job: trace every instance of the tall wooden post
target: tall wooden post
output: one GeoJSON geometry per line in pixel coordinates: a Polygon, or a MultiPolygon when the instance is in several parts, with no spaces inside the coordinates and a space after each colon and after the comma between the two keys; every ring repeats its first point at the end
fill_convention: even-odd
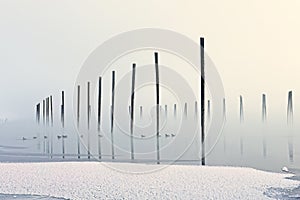
{"type": "Polygon", "coordinates": [[[176,120],[177,116],[177,106],[178,105],[174,104],[174,117],[176,120]]]}
{"type": "Polygon", "coordinates": [[[287,116],[287,121],[288,125],[292,125],[293,123],[293,98],[292,91],[289,91],[288,96],[288,101],[287,116]]]}
{"type": "Polygon", "coordinates": [[[167,105],[165,105],[165,116],[167,119],[168,110],[167,109],[167,105]]]}
{"type": "Polygon", "coordinates": [[[156,142],[157,148],[157,164],[160,164],[160,155],[159,138],[159,106],[159,75],[158,58],[158,52],[156,52],[154,53],[155,59],[155,65],[156,81],[156,134],[157,144],[156,142]]]}
{"type": "Polygon", "coordinates": [[[207,103],[207,122],[209,123],[210,122],[211,114],[211,107],[210,100],[208,100],[207,103]]]}
{"type": "Polygon", "coordinates": [[[65,109],[64,100],[64,91],[62,91],[62,97],[61,102],[62,100],[61,107],[61,118],[62,134],[62,138],[61,136],[62,142],[62,157],[64,160],[65,156],[65,150],[64,139],[66,136],[64,134],[65,118],[64,120],[65,116],[64,118],[65,114],[64,116],[65,109]]]}
{"type": "Polygon", "coordinates": [[[143,116],[143,108],[144,107],[140,106],[140,118],[144,117],[143,116]]]}
{"type": "Polygon", "coordinates": [[[184,117],[186,120],[187,116],[187,103],[185,103],[184,106],[184,117]]]}
{"type": "Polygon", "coordinates": [[[244,121],[244,113],[243,102],[243,98],[240,94],[240,123],[243,123],[244,121]]]}
{"type": "Polygon", "coordinates": [[[40,104],[39,102],[36,106],[36,122],[39,126],[40,122],[40,104]]]}
{"type": "Polygon", "coordinates": [[[88,159],[90,159],[90,120],[91,112],[90,97],[90,82],[87,82],[87,141],[88,139],[87,143],[88,153],[87,151],[88,155],[88,159]]]}
{"type": "Polygon", "coordinates": [[[200,39],[200,55],[201,73],[201,135],[202,155],[201,164],[204,165],[205,165],[205,68],[204,63],[205,65],[204,58],[204,39],[202,36],[200,39]]]}
{"type": "Polygon", "coordinates": [[[130,109],[131,107],[130,114],[130,126],[131,142],[131,158],[133,161],[134,157],[134,151],[133,136],[133,132],[134,116],[134,104],[135,88],[135,79],[136,65],[137,64],[133,63],[132,68],[132,76],[131,99],[131,104],[130,109]]]}
{"type": "Polygon", "coordinates": [[[99,77],[98,88],[98,124],[97,128],[98,132],[98,154],[100,160],[102,158],[101,153],[101,105],[102,101],[101,103],[102,93],[102,77],[99,77]]]}
{"type": "Polygon", "coordinates": [[[264,94],[262,94],[262,122],[265,122],[266,120],[267,115],[266,110],[266,95],[264,94]]]}
{"type": "Polygon", "coordinates": [[[42,104],[43,108],[42,112],[43,118],[43,125],[45,125],[45,100],[43,100],[43,106],[42,104]]]}
{"type": "Polygon", "coordinates": [[[114,146],[113,127],[114,129],[114,107],[115,91],[115,71],[112,71],[112,88],[111,105],[111,147],[112,155],[112,159],[115,159],[114,146]]]}
{"type": "Polygon", "coordinates": [[[48,130],[49,124],[49,97],[47,97],[46,100],[46,123],[47,137],[47,145],[46,150],[47,148],[47,153],[49,156],[49,134],[48,130]]]}
{"type": "Polygon", "coordinates": [[[46,151],[46,144],[45,139],[46,135],[45,130],[45,115],[46,111],[45,108],[46,104],[45,106],[46,102],[45,104],[45,99],[43,99],[43,105],[42,103],[43,108],[42,112],[43,118],[43,130],[44,128],[43,133],[44,131],[43,138],[43,153],[47,152],[46,151]]]}
{"type": "MultiPolygon", "coordinates": [[[[287,118],[287,123],[289,127],[292,127],[293,123],[293,96],[292,91],[289,91],[288,94],[288,101],[287,118]]],[[[292,164],[294,160],[293,147],[293,142],[292,138],[289,138],[288,140],[288,144],[289,160],[292,164]]]]}
{"type": "MultiPolygon", "coordinates": [[[[40,120],[40,113],[41,113],[40,109],[41,105],[40,107],[41,104],[39,102],[36,106],[36,122],[39,130],[40,120]]],[[[40,149],[40,130],[37,131],[37,137],[38,141],[37,148],[39,152],[40,149]]]]}
{"type": "Polygon", "coordinates": [[[51,94],[50,99],[50,113],[51,119],[50,117],[51,121],[51,125],[50,140],[51,138],[50,142],[51,146],[51,151],[50,158],[54,157],[53,156],[53,99],[51,94]]]}
{"type": "Polygon", "coordinates": [[[78,85],[77,88],[77,127],[78,131],[77,140],[77,145],[78,159],[80,159],[80,135],[79,137],[80,132],[79,127],[80,129],[80,85],[78,85]]]}

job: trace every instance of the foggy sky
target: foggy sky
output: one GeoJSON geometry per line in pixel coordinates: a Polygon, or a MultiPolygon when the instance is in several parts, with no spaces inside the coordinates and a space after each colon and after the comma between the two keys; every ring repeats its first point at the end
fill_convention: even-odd
{"type": "Polygon", "coordinates": [[[141,1],[137,0],[127,1],[84,1],[50,0],[46,1],[28,0],[0,0],[0,117],[6,117],[10,119],[16,119],[33,118],[35,104],[49,94],[53,94],[55,98],[59,98],[59,93],[62,89],[66,90],[67,99],[71,104],[71,94],[73,90],[74,82],[82,64],[89,54],[104,41],[119,33],[139,28],[150,27],[168,29],[181,33],[198,42],[199,36],[204,36],[206,40],[206,50],[218,69],[224,84],[227,103],[234,113],[238,113],[238,98],[241,93],[245,99],[245,117],[252,112],[260,113],[261,101],[261,93],[266,92],[268,108],[275,114],[286,114],[287,90],[295,90],[295,99],[300,86],[298,74],[300,63],[298,54],[300,45],[300,24],[299,17],[300,1],[296,0],[282,1],[261,1],[257,0],[249,1],[232,0],[224,1],[173,1],[169,0],[161,1],[141,1]]]}

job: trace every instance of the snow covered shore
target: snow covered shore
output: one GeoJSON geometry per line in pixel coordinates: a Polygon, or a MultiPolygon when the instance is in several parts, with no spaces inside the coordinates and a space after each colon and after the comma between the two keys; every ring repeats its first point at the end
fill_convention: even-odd
{"type": "Polygon", "coordinates": [[[300,181],[285,179],[291,174],[284,174],[265,172],[248,168],[220,167],[184,166],[169,166],[151,173],[144,173],[136,174],[119,172],[110,168],[127,169],[139,171],[144,168],[151,169],[155,169],[156,165],[117,163],[77,162],[53,162],[49,163],[0,163],[0,193],[7,194],[25,194],[48,195],[56,197],[63,197],[67,199],[139,199],[241,199],[270,199],[271,193],[278,192],[275,188],[286,189],[292,189],[299,186],[300,181]]]}

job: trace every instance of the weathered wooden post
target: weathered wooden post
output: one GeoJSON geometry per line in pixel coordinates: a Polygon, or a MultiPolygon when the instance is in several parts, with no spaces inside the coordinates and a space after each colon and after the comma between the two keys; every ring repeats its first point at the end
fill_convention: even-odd
{"type": "Polygon", "coordinates": [[[79,137],[80,132],[79,127],[80,129],[80,85],[78,85],[77,88],[77,127],[78,131],[77,138],[77,145],[78,159],[80,159],[80,135],[79,137]]]}
{"type": "MultiPolygon", "coordinates": [[[[226,100],[227,99],[223,98],[223,119],[225,123],[226,121],[226,100]]],[[[225,153],[226,151],[226,136],[227,135],[223,134],[224,138],[223,136],[223,147],[225,153]]]]}
{"type": "Polygon", "coordinates": [[[115,159],[114,146],[113,127],[114,129],[114,106],[115,90],[115,71],[112,71],[112,88],[111,105],[111,147],[112,155],[112,159],[115,159]]]}
{"type": "Polygon", "coordinates": [[[187,103],[185,103],[184,106],[184,117],[186,120],[187,116],[187,103]]]}
{"type": "Polygon", "coordinates": [[[62,138],[61,136],[62,142],[62,157],[64,160],[65,156],[65,149],[64,140],[66,136],[67,135],[64,135],[65,118],[65,111],[64,96],[64,91],[62,91],[61,108],[61,118],[62,134],[62,138]]]}
{"type": "Polygon", "coordinates": [[[211,109],[210,100],[208,100],[207,103],[207,122],[209,123],[210,122],[211,114],[211,109]]]}
{"type": "MultiPolygon", "coordinates": [[[[293,96],[292,91],[289,91],[288,94],[288,100],[287,117],[287,123],[289,127],[292,127],[293,123],[293,96]]],[[[289,161],[292,162],[294,161],[293,148],[293,142],[292,138],[289,138],[288,141],[288,147],[289,157],[289,161]]]]}
{"type": "Polygon", "coordinates": [[[51,126],[50,137],[51,141],[50,139],[51,149],[50,157],[52,160],[53,154],[53,99],[51,94],[50,96],[50,112],[51,126]]]}
{"type": "Polygon", "coordinates": [[[90,159],[90,120],[91,112],[90,97],[90,82],[87,82],[87,144],[88,152],[87,150],[88,155],[88,159],[90,159]]]}
{"type": "Polygon", "coordinates": [[[45,99],[43,99],[43,109],[42,113],[43,117],[43,134],[44,132],[43,137],[43,153],[47,152],[46,151],[46,144],[45,139],[46,135],[45,130],[45,111],[46,113],[45,108],[45,99]]]}
{"type": "Polygon", "coordinates": [[[36,106],[36,122],[38,127],[37,136],[38,141],[37,148],[39,152],[40,150],[40,128],[39,130],[40,124],[40,111],[41,113],[40,108],[41,107],[39,102],[36,106]]]}
{"type": "Polygon", "coordinates": [[[102,100],[101,102],[102,98],[102,77],[99,77],[98,88],[98,124],[97,128],[98,132],[98,155],[100,160],[102,158],[101,153],[101,108],[102,104],[101,106],[102,100]]]}
{"type": "Polygon", "coordinates": [[[158,58],[158,52],[156,52],[154,53],[155,61],[155,65],[156,81],[156,137],[157,143],[156,141],[157,153],[157,164],[160,164],[160,155],[159,138],[159,75],[158,58]]]}
{"type": "Polygon", "coordinates": [[[204,63],[205,65],[204,58],[204,39],[202,36],[200,39],[200,56],[201,74],[201,133],[202,157],[201,161],[202,165],[205,165],[205,68],[204,63]]]}
{"type": "Polygon", "coordinates": [[[45,100],[43,100],[43,109],[42,113],[43,117],[43,125],[45,125],[45,100]]]}
{"type": "Polygon", "coordinates": [[[288,96],[288,101],[287,116],[287,121],[288,125],[292,125],[293,123],[293,102],[292,91],[289,91],[288,96]]]}
{"type": "Polygon", "coordinates": [[[267,115],[266,110],[266,95],[264,94],[262,94],[262,122],[265,122],[266,120],[266,113],[267,115]]]}
{"type": "Polygon", "coordinates": [[[36,122],[39,126],[40,122],[40,104],[39,102],[36,106],[36,122]]]}
{"type": "Polygon", "coordinates": [[[49,134],[48,130],[49,124],[49,97],[47,97],[46,100],[46,125],[47,139],[47,153],[49,156],[50,151],[49,153],[49,134]]]}
{"type": "Polygon", "coordinates": [[[143,108],[144,107],[140,106],[140,118],[143,118],[143,108]]]}
{"type": "MultiPolygon", "coordinates": [[[[243,98],[240,94],[240,123],[241,125],[244,121],[244,115],[243,102],[243,98]]],[[[243,136],[241,136],[240,139],[240,152],[242,156],[243,154],[243,136]]]]}
{"type": "Polygon", "coordinates": [[[243,102],[243,98],[240,94],[240,123],[243,123],[244,121],[244,113],[243,102]]]}
{"type": "Polygon", "coordinates": [[[167,105],[165,105],[165,116],[167,119],[167,113],[168,113],[167,109],[167,105]]]}
{"type": "Polygon", "coordinates": [[[175,103],[174,105],[174,117],[176,120],[177,116],[177,107],[175,103]]]}
{"type": "MultiPolygon", "coordinates": [[[[262,94],[262,123],[265,123],[267,119],[266,103],[266,95],[264,94],[262,94]]],[[[264,158],[265,158],[267,154],[266,139],[264,135],[264,125],[263,127],[263,154],[264,158]]]]}
{"type": "Polygon", "coordinates": [[[133,136],[133,132],[134,116],[134,104],[135,88],[135,79],[136,65],[137,64],[133,63],[132,68],[132,77],[131,98],[131,102],[130,109],[131,107],[130,116],[131,116],[130,119],[130,126],[131,142],[131,158],[133,161],[134,157],[134,151],[133,136]]]}

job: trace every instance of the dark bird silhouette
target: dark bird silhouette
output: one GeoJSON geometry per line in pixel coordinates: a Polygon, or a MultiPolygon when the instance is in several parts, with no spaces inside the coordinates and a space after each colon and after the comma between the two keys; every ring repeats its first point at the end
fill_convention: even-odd
{"type": "Polygon", "coordinates": [[[170,135],[169,134],[165,134],[165,137],[170,137],[170,135]]]}
{"type": "Polygon", "coordinates": [[[58,135],[57,138],[60,139],[61,139],[62,136],[58,135]]]}
{"type": "Polygon", "coordinates": [[[141,138],[147,137],[145,135],[141,135],[141,138]]]}
{"type": "Polygon", "coordinates": [[[175,134],[171,134],[172,137],[175,137],[175,134]]]}

